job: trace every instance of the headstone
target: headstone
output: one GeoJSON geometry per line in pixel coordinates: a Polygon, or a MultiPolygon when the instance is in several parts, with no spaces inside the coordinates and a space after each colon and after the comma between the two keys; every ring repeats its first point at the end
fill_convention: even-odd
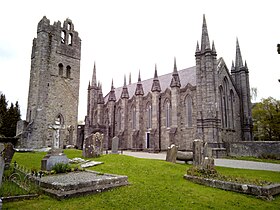
{"type": "Polygon", "coordinates": [[[92,134],[85,139],[85,142],[83,146],[83,157],[90,158],[95,157],[99,157],[103,152],[103,134],[97,132],[94,134],[92,134]]]}
{"type": "Polygon", "coordinates": [[[171,144],[170,147],[168,147],[166,158],[166,161],[174,163],[176,163],[177,154],[178,148],[179,147],[174,144],[171,144]]]}
{"type": "Polygon", "coordinates": [[[119,139],[116,135],[114,138],[113,136],[112,143],[112,154],[118,154],[118,151],[119,139]]]}
{"type": "Polygon", "coordinates": [[[193,164],[196,166],[201,166],[202,164],[203,158],[204,160],[203,155],[203,141],[199,139],[195,139],[197,140],[194,140],[193,145],[193,164]]]}
{"type": "Polygon", "coordinates": [[[203,160],[203,164],[202,167],[207,170],[213,170],[214,168],[214,158],[212,156],[212,148],[209,147],[207,143],[205,143],[204,146],[203,150],[204,150],[203,160]]]}
{"type": "Polygon", "coordinates": [[[15,152],[13,144],[10,142],[6,143],[4,145],[5,154],[4,158],[5,164],[5,168],[9,168],[11,161],[15,152]]]}
{"type": "Polygon", "coordinates": [[[53,166],[58,163],[62,163],[67,164],[69,163],[69,159],[67,157],[63,152],[62,150],[58,149],[53,149],[48,152],[48,153],[41,161],[41,170],[44,170],[48,171],[52,170],[53,166]]]}

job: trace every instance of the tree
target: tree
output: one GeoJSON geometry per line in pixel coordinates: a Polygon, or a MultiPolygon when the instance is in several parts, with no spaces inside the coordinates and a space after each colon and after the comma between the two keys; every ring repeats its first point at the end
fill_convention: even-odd
{"type": "Polygon", "coordinates": [[[280,141],[280,101],[275,99],[271,97],[270,97],[266,99],[262,99],[261,102],[255,104],[252,109],[252,115],[254,123],[253,132],[255,140],[257,140],[280,141]]]}
{"type": "Polygon", "coordinates": [[[10,137],[14,137],[16,134],[16,130],[17,122],[21,119],[20,116],[20,111],[18,102],[16,102],[15,106],[12,102],[9,108],[8,105],[8,103],[4,94],[1,94],[0,99],[0,134],[1,136],[10,137]]]}

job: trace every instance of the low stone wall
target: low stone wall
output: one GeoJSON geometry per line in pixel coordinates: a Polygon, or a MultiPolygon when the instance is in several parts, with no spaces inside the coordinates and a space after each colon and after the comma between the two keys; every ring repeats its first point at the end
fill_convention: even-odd
{"type": "Polygon", "coordinates": [[[250,156],[257,157],[271,155],[276,157],[280,157],[280,141],[244,141],[242,142],[231,142],[225,143],[226,148],[227,150],[227,154],[230,156],[250,156]]]}
{"type": "Polygon", "coordinates": [[[185,175],[184,178],[195,183],[196,183],[212,187],[241,193],[254,195],[260,197],[267,198],[265,199],[271,200],[273,195],[276,195],[280,193],[280,184],[274,184],[266,186],[261,186],[237,183],[224,181],[211,179],[187,175],[185,175]]]}

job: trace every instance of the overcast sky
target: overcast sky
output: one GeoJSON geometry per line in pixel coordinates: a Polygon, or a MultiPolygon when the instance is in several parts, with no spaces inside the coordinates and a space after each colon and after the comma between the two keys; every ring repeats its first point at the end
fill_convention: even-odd
{"type": "Polygon", "coordinates": [[[86,113],[87,93],[87,86],[92,74],[93,65],[95,60],[97,69],[97,79],[101,81],[104,95],[108,92],[113,78],[115,87],[123,86],[123,75],[132,73],[132,82],[136,82],[140,68],[142,80],[153,77],[154,65],[157,64],[159,76],[173,71],[173,58],[176,57],[178,70],[195,65],[195,56],[196,42],[201,40],[202,18],[205,13],[210,41],[214,40],[218,57],[223,57],[229,69],[231,68],[231,63],[235,58],[236,37],[238,37],[243,59],[247,61],[250,74],[250,85],[258,89],[258,100],[271,96],[280,100],[280,57],[277,53],[277,43],[280,43],[280,21],[279,16],[280,0],[261,1],[257,0],[253,1],[236,0],[228,1],[208,0],[204,1],[154,0],[141,1],[125,0],[80,1],[34,0],[35,1],[10,0],[1,2],[0,23],[1,28],[0,43],[0,90],[10,102],[18,101],[21,108],[22,118],[25,119],[29,84],[30,62],[32,39],[36,37],[37,25],[44,15],[52,22],[60,20],[62,22],[67,18],[71,19],[82,40],[81,71],[79,107],[79,120],[83,120],[86,113]]]}

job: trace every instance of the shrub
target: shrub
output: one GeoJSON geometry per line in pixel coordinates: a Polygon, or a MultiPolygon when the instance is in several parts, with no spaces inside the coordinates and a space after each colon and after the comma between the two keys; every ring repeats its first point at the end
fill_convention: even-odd
{"type": "Polygon", "coordinates": [[[64,173],[69,172],[71,171],[71,167],[68,165],[70,164],[59,163],[55,164],[52,168],[53,172],[54,170],[56,174],[60,173],[64,173]]]}

